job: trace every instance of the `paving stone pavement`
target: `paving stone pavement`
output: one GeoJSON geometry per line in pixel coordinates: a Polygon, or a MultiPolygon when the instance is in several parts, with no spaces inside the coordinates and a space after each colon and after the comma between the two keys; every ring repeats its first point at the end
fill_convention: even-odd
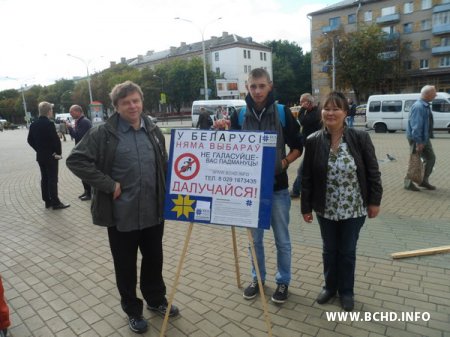
{"type": "MultiPolygon", "coordinates": [[[[449,134],[440,132],[432,143],[438,159],[431,181],[439,187],[436,191],[409,192],[402,188],[408,154],[404,133],[386,134],[371,134],[379,158],[385,192],[380,217],[365,222],[358,245],[355,293],[356,313],[363,314],[381,312],[401,316],[403,312],[427,313],[431,317],[414,321],[394,321],[328,320],[327,315],[341,310],[337,299],[324,306],[314,302],[322,284],[321,241],[317,223],[307,224],[300,220],[299,200],[293,200],[290,225],[293,244],[292,278],[289,301],[282,305],[268,304],[274,337],[305,336],[403,336],[407,337],[422,336],[450,337],[450,254],[443,254],[398,260],[391,260],[389,253],[450,244],[450,177],[449,134]],[[395,161],[388,161],[386,153],[396,157],[395,161]]],[[[12,318],[11,337],[39,336],[43,337],[94,336],[108,337],[135,336],[128,328],[125,316],[120,307],[106,231],[91,224],[89,204],[78,199],[83,185],[66,167],[63,159],[60,166],[59,187],[61,200],[71,204],[71,208],[55,211],[46,209],[40,199],[39,170],[32,151],[26,143],[27,129],[0,132],[0,269],[12,318]]],[[[243,299],[242,290],[237,288],[230,227],[195,225],[174,301],[181,308],[181,316],[170,320],[166,336],[224,337],[268,336],[260,298],[249,301],[243,299]]],[[[188,227],[186,223],[168,221],[166,225],[164,240],[164,274],[169,293],[172,287],[188,227]]],[[[250,279],[246,229],[237,228],[241,277],[244,287],[250,279]]],[[[266,246],[268,277],[264,291],[269,299],[276,286],[273,281],[276,259],[272,236],[268,231],[266,246]]],[[[149,320],[150,328],[144,336],[159,336],[163,318],[147,311],[143,314],[149,320]]],[[[63,157],[67,157],[74,142],[63,142],[63,157]]],[[[289,173],[292,182],[296,172],[296,165],[291,165],[289,173]]]]}

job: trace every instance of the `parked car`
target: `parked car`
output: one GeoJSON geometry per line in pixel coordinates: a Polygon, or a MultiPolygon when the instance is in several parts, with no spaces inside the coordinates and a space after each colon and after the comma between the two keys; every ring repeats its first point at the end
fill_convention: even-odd
{"type": "Polygon", "coordinates": [[[363,104],[356,107],[356,115],[364,115],[366,114],[367,104],[363,104]]]}

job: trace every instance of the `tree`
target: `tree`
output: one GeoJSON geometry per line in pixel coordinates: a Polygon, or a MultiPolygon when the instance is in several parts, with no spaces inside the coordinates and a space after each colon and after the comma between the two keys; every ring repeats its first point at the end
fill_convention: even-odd
{"type": "Polygon", "coordinates": [[[311,92],[311,72],[310,53],[304,54],[302,48],[294,42],[282,41],[281,40],[275,41],[276,40],[263,43],[272,49],[273,61],[273,79],[275,96],[280,102],[291,105],[298,101],[299,97],[302,93],[311,92]]]}
{"type": "MultiPolygon", "coordinates": [[[[364,26],[357,31],[345,33],[342,29],[328,34],[321,38],[319,52],[321,60],[331,64],[332,46],[335,45],[335,69],[336,89],[343,90],[353,90],[357,101],[359,102],[361,98],[365,100],[371,92],[382,92],[387,90],[386,86],[396,85],[394,79],[399,80],[403,75],[401,64],[405,53],[398,39],[388,36],[376,25],[364,26]]],[[[331,78],[332,67],[328,67],[328,72],[331,78]]]]}

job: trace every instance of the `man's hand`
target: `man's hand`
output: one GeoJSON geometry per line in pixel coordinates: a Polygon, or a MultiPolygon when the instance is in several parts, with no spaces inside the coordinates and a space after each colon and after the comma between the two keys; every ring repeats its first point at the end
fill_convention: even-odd
{"type": "Polygon", "coordinates": [[[303,218],[305,222],[310,223],[313,221],[313,214],[311,213],[305,213],[307,214],[303,214],[303,218]]]}
{"type": "Polygon", "coordinates": [[[368,205],[368,217],[370,218],[374,218],[378,215],[380,210],[380,206],[372,205],[368,205]]]}
{"type": "Polygon", "coordinates": [[[115,186],[115,190],[113,194],[113,200],[115,200],[120,197],[121,193],[121,189],[120,184],[119,182],[116,182],[115,186]]]}
{"type": "Polygon", "coordinates": [[[423,151],[425,144],[421,144],[417,143],[416,146],[416,151],[417,153],[421,153],[423,151]]]}

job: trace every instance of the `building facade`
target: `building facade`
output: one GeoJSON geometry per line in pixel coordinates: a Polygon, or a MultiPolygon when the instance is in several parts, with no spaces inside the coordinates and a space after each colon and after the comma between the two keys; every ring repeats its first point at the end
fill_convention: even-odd
{"type": "MultiPolygon", "coordinates": [[[[220,77],[216,84],[216,90],[219,97],[225,99],[244,98],[246,94],[245,84],[249,72],[255,68],[265,68],[272,77],[272,53],[270,48],[262,44],[254,42],[251,37],[244,38],[236,35],[223,32],[221,37],[213,37],[204,41],[207,66],[220,77]]],[[[167,50],[157,52],[149,51],[144,55],[140,55],[136,58],[128,60],[122,59],[121,63],[125,62],[131,66],[138,68],[148,67],[153,69],[159,64],[167,61],[181,58],[184,59],[190,59],[194,57],[203,58],[202,41],[189,44],[183,42],[177,47],[171,47],[167,50]]]]}
{"type": "Polygon", "coordinates": [[[377,24],[389,37],[398,38],[402,42],[408,43],[409,57],[403,63],[406,77],[399,87],[400,93],[406,93],[419,92],[422,87],[427,84],[435,85],[438,91],[450,92],[450,0],[345,0],[308,15],[311,19],[312,79],[312,90],[316,97],[322,98],[332,89],[332,79],[327,73],[323,72],[323,63],[320,59],[317,49],[320,37],[324,34],[342,29],[346,32],[356,31],[361,25],[377,24]]]}

